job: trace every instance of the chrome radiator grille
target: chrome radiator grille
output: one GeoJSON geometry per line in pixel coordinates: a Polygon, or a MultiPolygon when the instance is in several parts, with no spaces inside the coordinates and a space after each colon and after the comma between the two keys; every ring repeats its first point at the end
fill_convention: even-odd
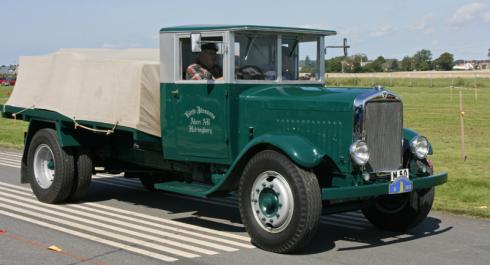
{"type": "Polygon", "coordinates": [[[398,101],[374,101],[368,102],[365,106],[365,113],[364,128],[366,139],[370,154],[370,158],[366,168],[372,172],[378,172],[398,169],[402,162],[402,103],[398,101]]]}

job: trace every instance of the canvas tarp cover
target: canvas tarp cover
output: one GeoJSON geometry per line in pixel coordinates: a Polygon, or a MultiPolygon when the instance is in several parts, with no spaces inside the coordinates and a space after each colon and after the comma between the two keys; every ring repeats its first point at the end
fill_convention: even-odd
{"type": "Polygon", "coordinates": [[[54,53],[44,56],[20,57],[17,83],[6,105],[18,107],[40,109],[54,111],[73,119],[99,122],[130,127],[155,136],[161,136],[160,125],[159,57],[158,49],[62,49],[54,53]]]}

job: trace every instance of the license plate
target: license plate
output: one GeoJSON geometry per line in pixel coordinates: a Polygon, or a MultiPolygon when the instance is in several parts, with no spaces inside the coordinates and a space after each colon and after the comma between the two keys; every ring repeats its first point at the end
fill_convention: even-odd
{"type": "Polygon", "coordinates": [[[389,194],[396,194],[410,192],[413,190],[413,186],[412,182],[409,178],[409,170],[407,169],[399,169],[401,170],[396,170],[391,172],[391,182],[389,186],[389,194]]]}

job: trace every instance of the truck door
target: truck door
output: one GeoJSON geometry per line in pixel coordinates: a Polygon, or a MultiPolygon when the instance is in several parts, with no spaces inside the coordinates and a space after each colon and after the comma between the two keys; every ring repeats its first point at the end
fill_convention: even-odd
{"type": "MultiPolygon", "coordinates": [[[[180,78],[175,84],[172,89],[170,98],[171,108],[174,118],[169,121],[174,133],[175,145],[174,153],[179,160],[186,160],[193,161],[223,163],[228,162],[229,155],[228,142],[227,119],[227,90],[228,86],[223,80],[209,80],[205,78],[198,80],[186,80],[191,77],[187,71],[193,64],[197,71],[200,69],[199,58],[206,59],[199,53],[191,53],[190,38],[179,38],[180,50],[180,68],[181,73],[180,78]]],[[[218,50],[214,55],[215,59],[214,78],[218,78],[222,72],[224,61],[223,54],[220,50],[222,45],[223,36],[215,36],[211,37],[202,37],[202,43],[208,41],[213,44],[207,46],[216,46],[218,50]]],[[[209,49],[200,53],[208,52],[209,49]]]]}

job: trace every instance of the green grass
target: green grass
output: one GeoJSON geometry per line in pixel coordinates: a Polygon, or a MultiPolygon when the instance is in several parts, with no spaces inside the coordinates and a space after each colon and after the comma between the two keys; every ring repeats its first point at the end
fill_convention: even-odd
{"type": "MultiPolygon", "coordinates": [[[[10,119],[6,119],[0,118],[0,146],[9,148],[20,149],[23,147],[23,133],[27,127],[27,123],[22,121],[18,121],[10,119]]],[[[8,86],[0,86],[0,104],[4,104],[6,101],[12,90],[12,88],[8,86]]]]}
{"type": "Polygon", "coordinates": [[[462,78],[458,77],[454,78],[435,78],[431,79],[425,78],[375,78],[377,77],[369,78],[352,78],[341,77],[337,78],[327,78],[327,86],[360,86],[369,87],[377,85],[381,85],[387,87],[427,87],[431,88],[438,87],[456,87],[475,88],[490,87],[490,78],[462,78]]]}
{"type": "MultiPolygon", "coordinates": [[[[434,209],[464,214],[490,218],[490,80],[481,79],[477,81],[478,89],[478,97],[476,101],[473,79],[462,80],[453,85],[464,88],[452,88],[452,101],[448,79],[433,81],[433,87],[429,87],[423,80],[412,81],[412,87],[400,86],[405,80],[394,80],[397,86],[390,88],[389,83],[384,85],[402,97],[404,104],[404,126],[415,129],[428,137],[434,148],[434,155],[430,157],[433,161],[436,172],[445,171],[449,173],[449,182],[436,188],[436,198],[434,209]],[[467,159],[463,161],[461,154],[459,95],[460,89],[464,97],[465,146],[467,159]]],[[[0,119],[0,146],[14,148],[22,148],[23,132],[28,124],[24,122],[5,119],[0,119]]],[[[0,87],[0,104],[4,102],[12,88],[6,87],[0,87]]],[[[370,80],[362,80],[357,83],[367,86],[373,81],[370,80]]],[[[344,81],[343,85],[351,85],[344,81]]]]}

